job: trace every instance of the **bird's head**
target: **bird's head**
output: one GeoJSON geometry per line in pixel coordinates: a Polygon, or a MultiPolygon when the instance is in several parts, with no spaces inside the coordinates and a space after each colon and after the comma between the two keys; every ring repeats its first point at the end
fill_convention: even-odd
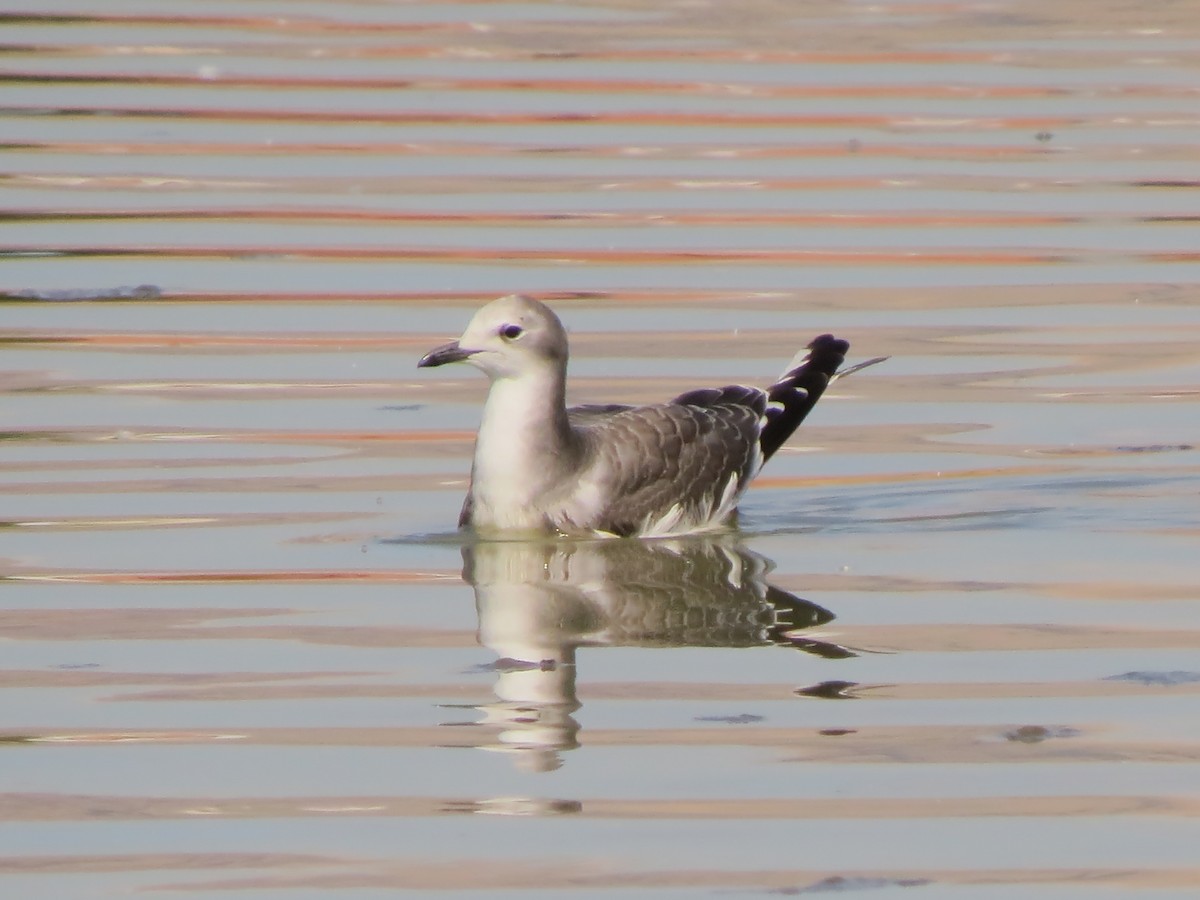
{"type": "Polygon", "coordinates": [[[459,339],[436,348],[425,355],[418,363],[418,367],[433,367],[455,362],[466,362],[481,370],[493,379],[517,377],[527,372],[565,366],[567,357],[567,334],[556,314],[537,300],[521,295],[509,295],[495,300],[478,310],[459,339]]]}

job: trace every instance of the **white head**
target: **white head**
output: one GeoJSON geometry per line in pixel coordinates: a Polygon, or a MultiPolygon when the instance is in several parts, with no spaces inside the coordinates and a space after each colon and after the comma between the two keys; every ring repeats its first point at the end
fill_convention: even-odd
{"type": "Polygon", "coordinates": [[[460,339],[432,350],[419,361],[418,367],[430,367],[464,361],[480,369],[492,379],[514,378],[531,371],[565,368],[568,352],[567,335],[558,317],[543,303],[522,295],[509,295],[489,303],[476,312],[460,339]]]}

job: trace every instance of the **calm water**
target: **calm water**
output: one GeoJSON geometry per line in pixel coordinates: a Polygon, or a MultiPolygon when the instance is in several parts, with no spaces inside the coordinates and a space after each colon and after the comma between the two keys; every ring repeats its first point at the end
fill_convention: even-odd
{"type": "Polygon", "coordinates": [[[851,894],[981,898],[1188,897],[1200,888],[1200,417],[1200,19],[1188,4],[1048,3],[602,3],[192,2],[8,2],[3,17],[0,435],[0,679],[0,890],[9,897],[525,895],[660,897],[851,894]],[[515,290],[551,301],[573,332],[572,401],[654,401],[702,384],[765,383],[812,335],[830,330],[890,362],[839,383],[743,502],[741,535],[709,540],[469,544],[453,533],[485,382],[472,371],[414,369],[422,352],[458,333],[478,304],[515,290]]]}

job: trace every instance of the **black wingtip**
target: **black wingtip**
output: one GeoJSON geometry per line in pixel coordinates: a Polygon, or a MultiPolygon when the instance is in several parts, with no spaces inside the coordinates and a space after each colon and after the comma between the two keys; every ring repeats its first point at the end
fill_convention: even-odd
{"type": "Polygon", "coordinates": [[[809,352],[799,366],[791,371],[795,372],[806,366],[814,366],[821,371],[826,372],[831,376],[844,361],[850,347],[849,342],[845,340],[837,338],[831,334],[822,334],[813,339],[807,346],[809,352]]]}
{"type": "Polygon", "coordinates": [[[848,341],[837,338],[833,334],[826,333],[813,338],[807,346],[811,350],[829,350],[835,352],[839,352],[844,356],[848,351],[850,346],[848,341]]]}
{"type": "Polygon", "coordinates": [[[774,454],[799,426],[820,398],[844,361],[849,348],[849,343],[830,334],[821,334],[808,343],[808,352],[798,366],[790,370],[768,390],[769,403],[759,441],[764,462],[774,454]]]}

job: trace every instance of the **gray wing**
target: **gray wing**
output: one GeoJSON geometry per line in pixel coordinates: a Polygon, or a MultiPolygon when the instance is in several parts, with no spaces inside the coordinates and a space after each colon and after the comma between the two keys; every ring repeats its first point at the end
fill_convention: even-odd
{"type": "Polygon", "coordinates": [[[705,512],[715,510],[732,479],[736,496],[746,487],[760,465],[759,434],[768,395],[759,389],[735,386],[689,392],[666,404],[624,409],[597,418],[580,428],[589,449],[589,470],[597,474],[604,500],[598,521],[591,526],[620,535],[635,534],[679,504],[688,519],[706,519],[705,512]]]}

